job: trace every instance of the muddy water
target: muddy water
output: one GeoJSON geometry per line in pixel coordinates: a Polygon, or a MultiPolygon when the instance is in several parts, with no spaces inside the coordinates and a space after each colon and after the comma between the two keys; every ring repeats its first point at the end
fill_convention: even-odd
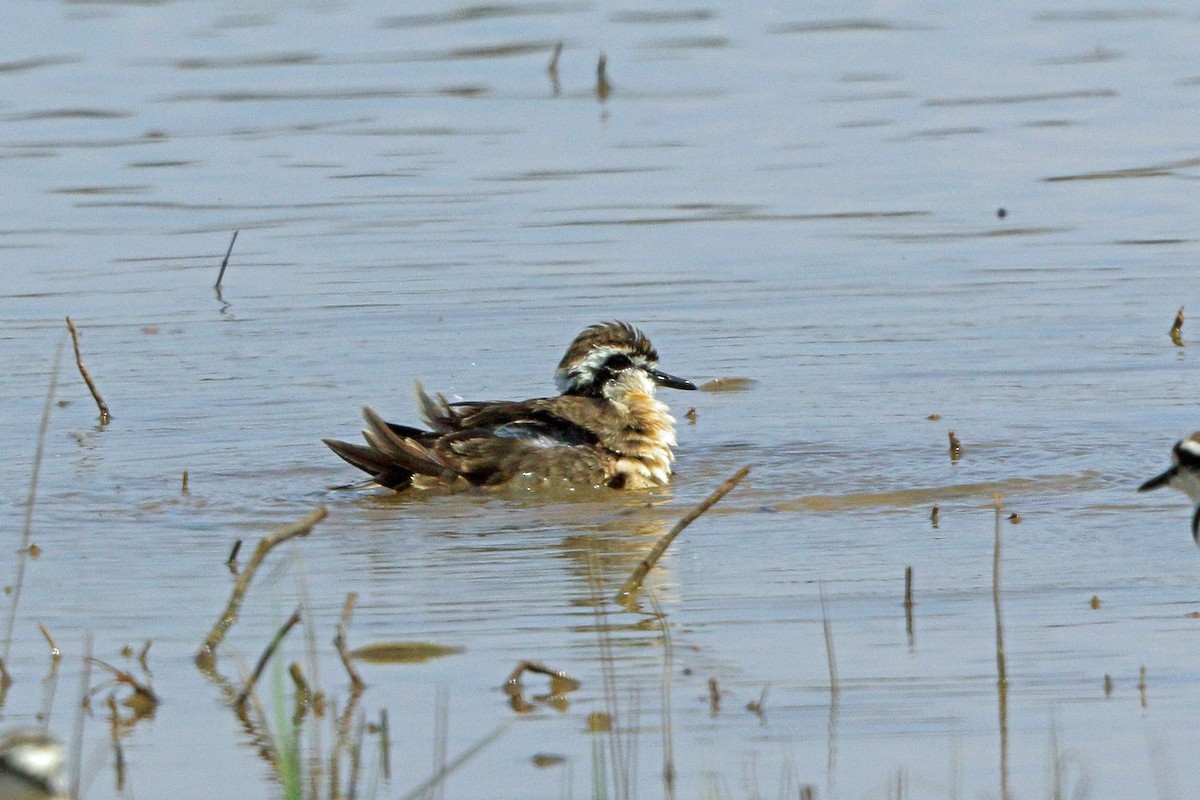
{"type": "MultiPolygon", "coordinates": [[[[887,6],[877,11],[555,3],[386,9],[362,2],[216,3],[9,3],[0,14],[16,39],[0,64],[0,317],[0,395],[6,411],[0,516],[13,583],[41,411],[68,313],[114,420],[102,428],[67,348],[50,417],[31,530],[41,556],[27,563],[9,650],[4,728],[47,725],[70,740],[86,635],[98,657],[145,680],[134,656],[145,644],[158,713],[123,729],[126,788],[118,788],[102,687],[83,730],[88,796],[278,796],[280,785],[216,682],[198,672],[191,659],[231,592],[228,552],[326,504],[328,519],[269,558],[220,652],[220,674],[237,683],[297,604],[306,620],[282,647],[332,702],[303,745],[328,753],[349,686],[330,642],[348,592],[358,593],[349,645],[418,640],[465,650],[418,664],[360,666],[368,687],[352,710],[390,723],[389,779],[378,769],[379,735],[367,732],[362,784],[399,797],[496,729],[502,732],[444,784],[445,797],[587,797],[596,772],[588,715],[607,710],[603,668],[612,667],[619,723],[639,756],[631,780],[641,796],[660,796],[664,719],[670,719],[679,796],[753,796],[810,783],[821,797],[1049,795],[1057,753],[1068,789],[1087,783],[1096,796],[1193,796],[1199,787],[1186,759],[1200,690],[1198,552],[1188,536],[1188,503],[1180,494],[1135,495],[1133,487],[1165,466],[1171,442],[1198,427],[1190,322],[1180,349],[1166,335],[1177,308],[1195,301],[1196,11],[1183,3],[1140,9],[887,6]],[[683,420],[672,489],[643,496],[398,498],[325,491],[354,476],[318,443],[321,436],[353,437],[362,403],[413,423],[412,379],[457,399],[545,394],[564,346],[583,325],[612,317],[639,323],[653,338],[669,371],[695,379],[751,378],[736,391],[665,395],[683,420]],[[752,477],[681,536],[649,581],[668,635],[645,601],[633,612],[606,601],[659,535],[743,463],[752,477]],[[515,712],[501,685],[521,659],[538,660],[583,682],[562,704],[543,701],[545,678],[525,676],[527,712],[515,712]],[[1004,496],[1000,581],[1007,692],[997,691],[993,494],[1004,496]],[[219,298],[211,286],[233,229],[241,230],[219,298]],[[912,633],[902,608],[905,566],[915,571],[912,633]],[[829,624],[840,690],[832,703],[823,617],[829,624]],[[66,654],[54,683],[41,623],[66,654]],[[606,52],[611,93],[596,97],[596,60],[606,52]],[[546,70],[557,41],[565,42],[556,76],[546,70]],[[949,429],[965,450],[949,458],[949,429]]],[[[267,672],[262,693],[273,721],[272,693],[291,682],[267,672]]]]}

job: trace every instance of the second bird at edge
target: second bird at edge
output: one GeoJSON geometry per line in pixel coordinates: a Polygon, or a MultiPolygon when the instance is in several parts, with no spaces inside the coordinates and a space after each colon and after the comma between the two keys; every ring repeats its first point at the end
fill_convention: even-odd
{"type": "Polygon", "coordinates": [[[675,436],[674,420],[665,404],[655,397],[656,387],[695,390],[693,382],[659,371],[657,350],[640,330],[622,321],[590,325],[573,340],[554,373],[560,395],[519,401],[449,402],[442,396],[432,400],[416,383],[417,402],[430,431],[386,422],[370,407],[364,408],[366,446],[329,439],[322,440],[342,459],[371,475],[371,482],[393,489],[482,486],[500,486],[519,479],[621,489],[640,489],[666,485],[671,477],[675,436]]]}
{"type": "Polygon", "coordinates": [[[1174,446],[1172,452],[1172,464],[1167,470],[1142,484],[1137,491],[1143,492],[1167,486],[1177,489],[1188,495],[1194,505],[1191,527],[1194,540],[1200,545],[1200,431],[1187,439],[1178,441],[1174,446]]]}

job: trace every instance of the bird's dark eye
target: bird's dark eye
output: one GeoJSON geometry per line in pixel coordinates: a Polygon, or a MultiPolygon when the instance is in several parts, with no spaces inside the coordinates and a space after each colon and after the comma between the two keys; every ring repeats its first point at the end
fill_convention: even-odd
{"type": "Polygon", "coordinates": [[[607,359],[605,363],[606,369],[615,372],[627,369],[632,366],[632,362],[629,357],[623,354],[615,354],[607,359]]]}

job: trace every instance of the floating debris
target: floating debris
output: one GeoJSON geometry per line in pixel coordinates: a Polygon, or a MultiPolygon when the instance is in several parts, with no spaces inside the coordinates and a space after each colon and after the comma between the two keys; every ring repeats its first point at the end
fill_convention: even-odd
{"type": "Polygon", "coordinates": [[[613,723],[610,715],[604,712],[595,711],[589,714],[587,718],[587,731],[590,733],[606,733],[611,731],[613,723]]]}
{"type": "Polygon", "coordinates": [[[412,664],[421,663],[437,658],[462,653],[465,648],[424,642],[389,642],[366,645],[349,652],[350,658],[368,663],[387,664],[412,664]]]}
{"type": "Polygon", "coordinates": [[[928,415],[926,419],[930,421],[938,421],[943,417],[938,413],[935,412],[928,415]]]}
{"type": "Polygon", "coordinates": [[[1114,685],[1110,674],[1105,674],[1104,679],[1104,693],[1106,698],[1111,698],[1113,693],[1114,685]]]}
{"type": "Polygon", "coordinates": [[[735,392],[748,390],[758,383],[756,379],[745,377],[721,377],[707,382],[697,387],[702,391],[718,393],[721,392],[735,392]]]}
{"type": "Polygon", "coordinates": [[[581,682],[568,675],[565,671],[552,669],[538,662],[522,660],[507,677],[504,687],[505,694],[509,696],[511,707],[519,713],[526,713],[533,710],[537,707],[524,699],[521,677],[526,671],[548,676],[550,680],[550,694],[533,698],[561,711],[565,711],[567,707],[566,695],[582,686],[581,682]]]}
{"type": "Polygon", "coordinates": [[[939,527],[939,507],[936,505],[934,505],[931,511],[930,517],[931,525],[935,529],[939,527]]]}
{"type": "Polygon", "coordinates": [[[1093,595],[1090,600],[1090,607],[1094,610],[1100,609],[1101,602],[1098,595],[1093,595]]]}
{"type": "Polygon", "coordinates": [[[1180,306],[1170,331],[1170,336],[1173,344],[1180,347],[1184,346],[1182,341],[1181,332],[1184,321],[1184,307],[1180,306]]]}
{"type": "Polygon", "coordinates": [[[1006,218],[1007,214],[1007,210],[1003,207],[997,209],[996,215],[998,219],[1002,219],[1006,218]]]}

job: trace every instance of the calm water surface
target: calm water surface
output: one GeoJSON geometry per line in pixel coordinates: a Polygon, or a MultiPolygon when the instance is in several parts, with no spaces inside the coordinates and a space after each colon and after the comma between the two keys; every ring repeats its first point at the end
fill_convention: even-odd
{"type": "MultiPolygon", "coordinates": [[[[416,665],[360,665],[368,687],[351,710],[372,724],[388,712],[390,778],[379,770],[380,736],[368,731],[360,790],[398,798],[498,728],[503,732],[442,785],[443,797],[585,797],[593,794],[594,750],[610,740],[588,733],[588,714],[607,710],[603,667],[611,667],[620,727],[637,756],[631,794],[662,796],[663,722],[670,719],[679,797],[786,795],[809,783],[822,798],[1051,796],[1056,755],[1067,787],[1102,797],[1189,797],[1200,791],[1188,744],[1200,734],[1200,565],[1183,496],[1132,491],[1166,465],[1170,443],[1200,426],[1192,322],[1175,348],[1166,333],[1179,306],[1197,307],[1195,205],[1199,14],[1190,5],[990,4],[965,11],[916,3],[805,6],[572,3],[397,5],[339,1],[15,2],[0,13],[13,38],[0,65],[0,397],[6,412],[0,519],[13,584],[41,411],[68,313],[114,420],[104,428],[66,349],[45,443],[32,532],[41,556],[27,563],[10,644],[3,728],[42,725],[71,739],[86,635],[99,659],[146,678],[133,657],[145,644],[158,713],[121,731],[126,783],[118,785],[103,686],[94,694],[83,743],[87,796],[279,797],[279,782],[220,687],[191,662],[232,589],[224,562],[236,538],[248,545],[324,503],[328,519],[269,558],[220,652],[219,672],[236,686],[294,606],[306,617],[282,649],[331,700],[325,716],[304,728],[305,751],[329,753],[350,690],[331,642],[347,592],[359,594],[349,644],[422,640],[465,650],[416,665]],[[754,379],[742,392],[664,393],[681,418],[677,482],[651,495],[391,497],[326,491],[354,475],[319,443],[322,436],[354,437],[364,402],[400,422],[413,422],[412,379],[456,399],[547,394],[564,347],[583,325],[616,317],[644,327],[673,374],[754,379]],[[607,601],[661,533],[744,463],[751,478],[680,536],[648,583],[666,619],[607,601]],[[562,704],[544,702],[545,678],[526,676],[528,712],[514,712],[501,686],[521,659],[538,660],[583,682],[562,704]],[[1001,594],[1008,690],[998,693],[992,579],[995,491],[1023,523],[1003,523],[1001,594]],[[914,567],[916,607],[910,636],[902,605],[905,566],[914,567]],[[232,230],[241,230],[219,299],[211,288],[232,230]],[[841,690],[831,703],[821,593],[841,690]],[[41,623],[65,652],[55,682],[41,623]],[[596,97],[596,61],[605,52],[612,92],[596,97]],[[963,458],[950,461],[947,430],[964,441],[963,458]],[[557,41],[565,43],[556,77],[546,70],[557,41]]],[[[273,724],[272,694],[292,685],[269,671],[261,688],[273,724]]]]}

